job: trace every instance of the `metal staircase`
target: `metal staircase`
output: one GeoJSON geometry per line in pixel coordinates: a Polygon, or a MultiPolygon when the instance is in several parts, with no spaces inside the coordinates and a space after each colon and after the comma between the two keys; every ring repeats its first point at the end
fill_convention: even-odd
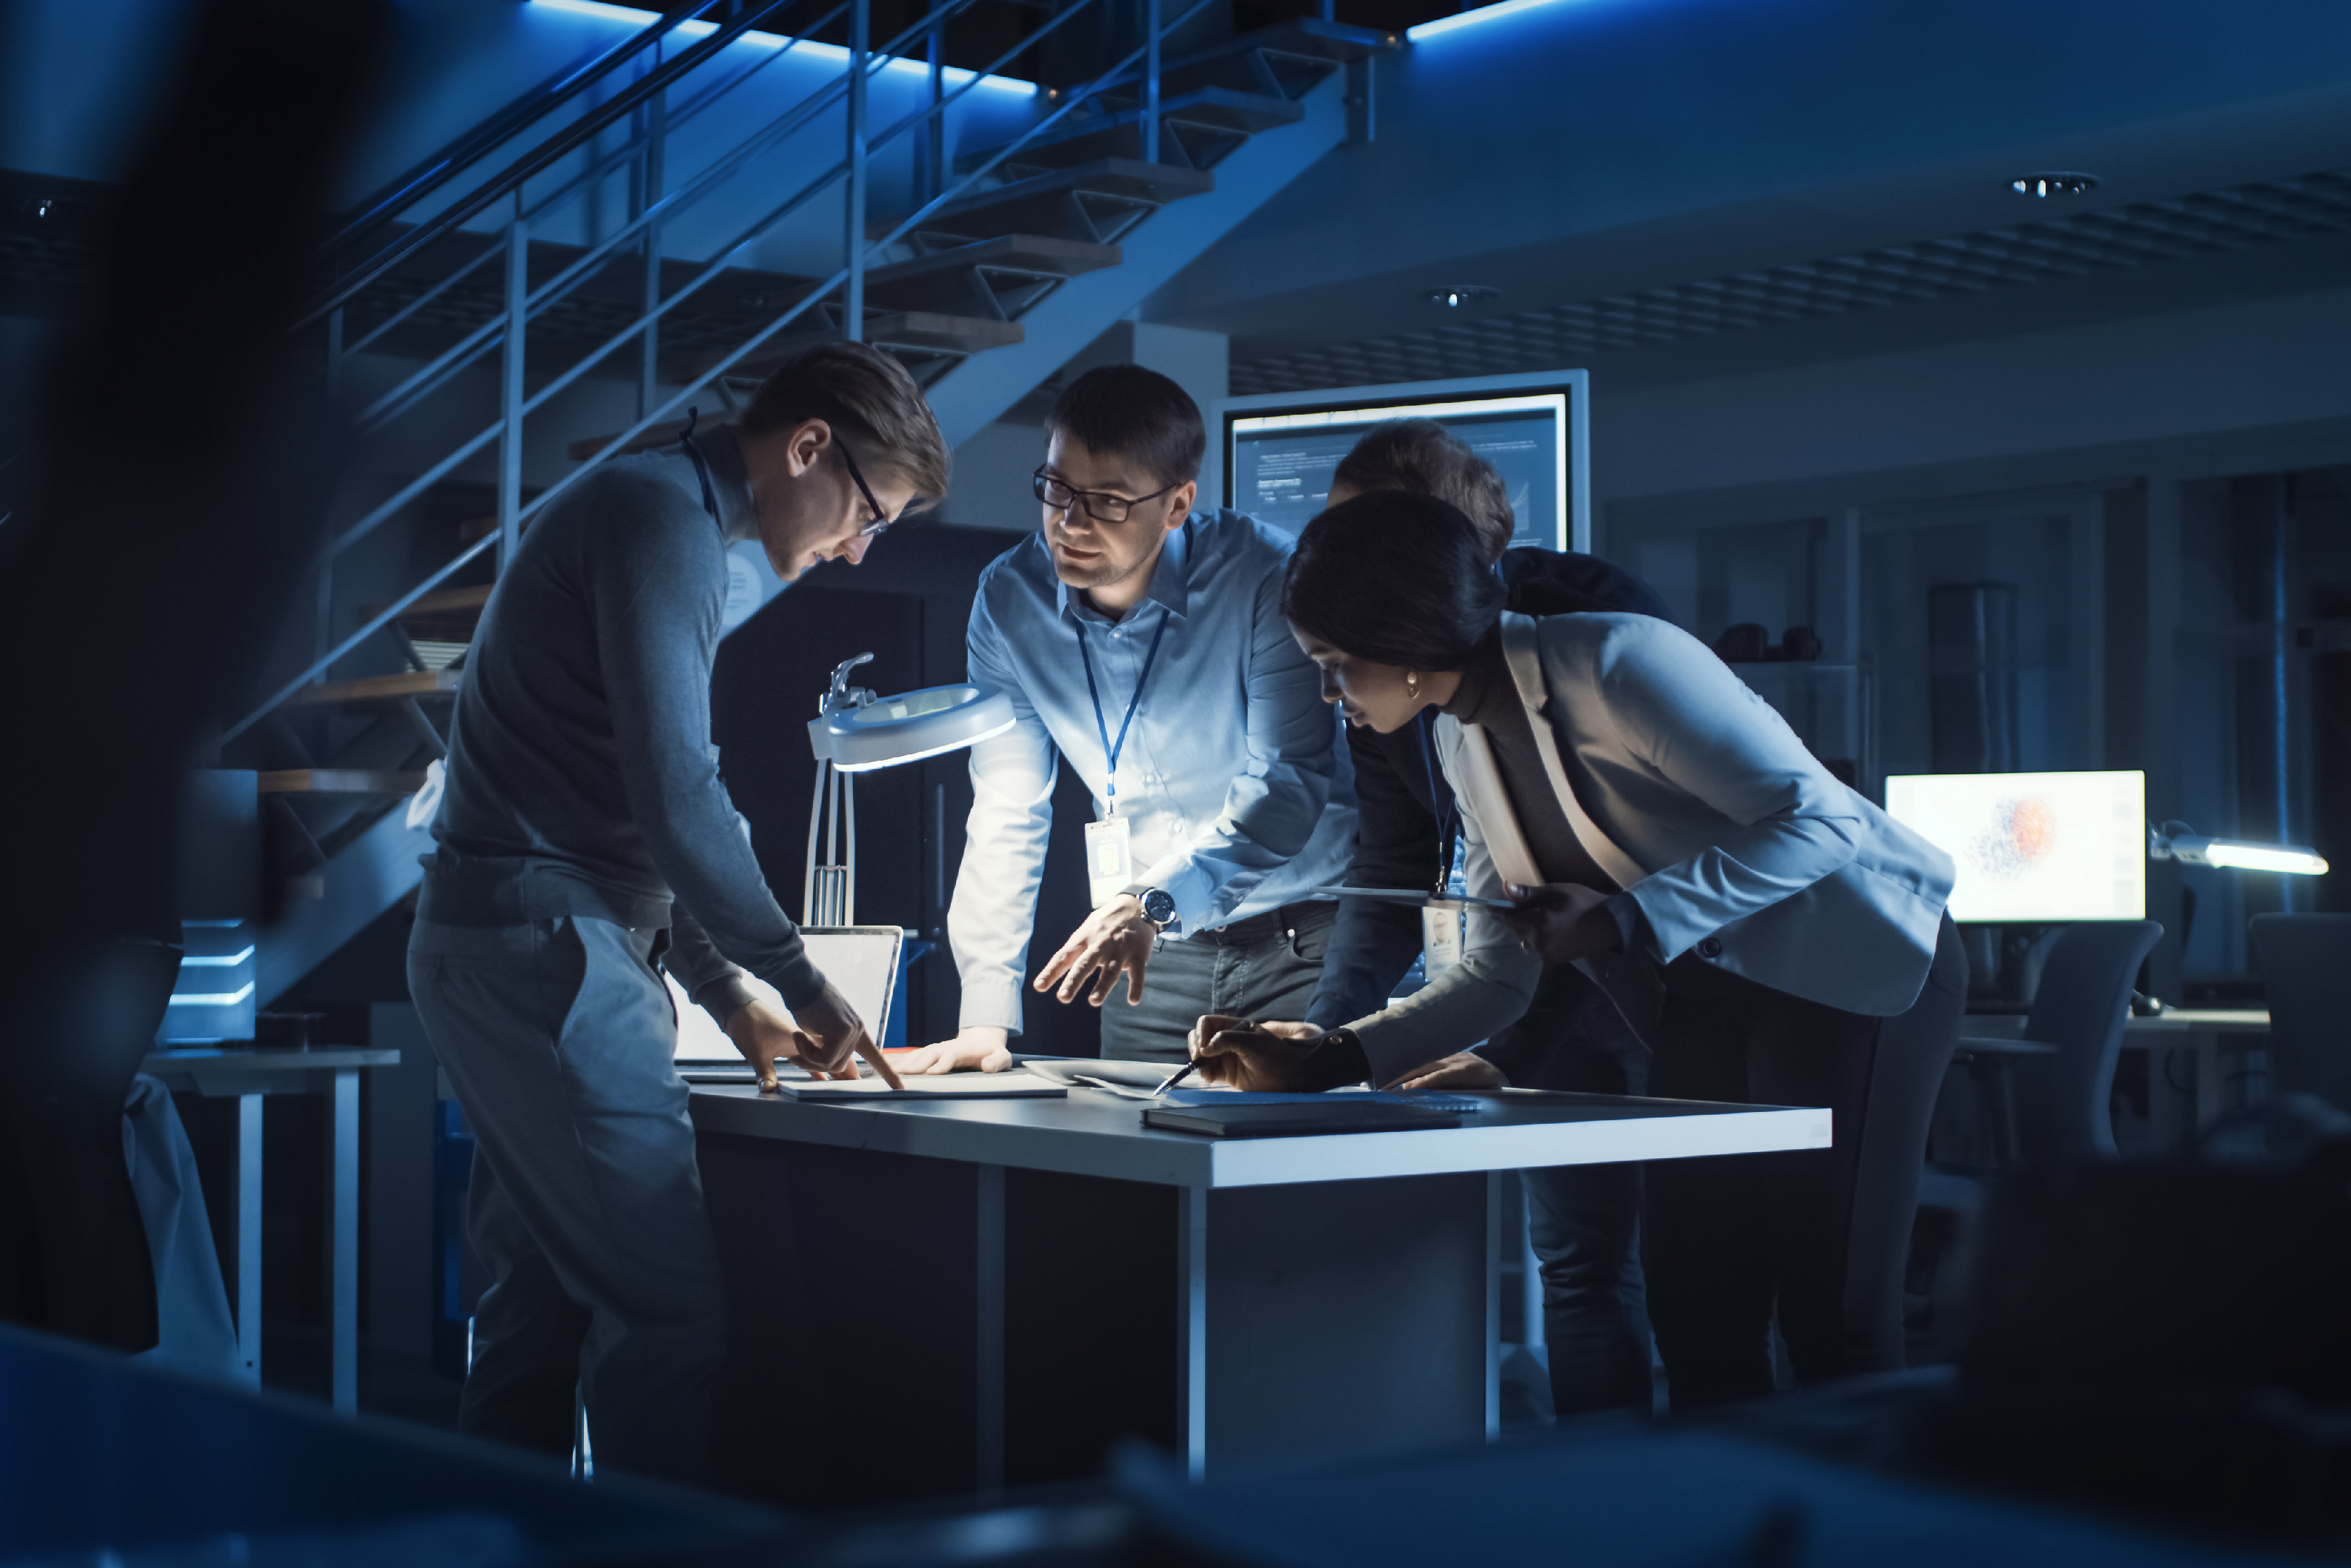
{"type": "MultiPolygon", "coordinates": [[[[1304,19],[1163,63],[1163,46],[1207,0],[1163,18],[1160,0],[1142,0],[1133,47],[1089,82],[1038,91],[1033,121],[1008,142],[949,154],[950,111],[987,77],[1086,12],[1134,0],[1073,0],[979,73],[944,67],[946,24],[972,0],[949,0],[878,47],[869,39],[868,0],[708,1],[660,19],[499,114],[362,204],[321,256],[326,282],[302,329],[319,344],[329,390],[367,389],[358,419],[362,451],[402,454],[404,478],[348,494],[316,570],[308,654],[287,652],[266,695],[224,733],[223,765],[256,771],[277,874],[301,897],[254,940],[251,1004],[266,1007],[415,887],[429,841],[416,793],[439,756],[475,620],[522,531],[581,475],[612,456],[672,439],[688,405],[730,406],[771,367],[807,344],[839,336],[872,342],[907,363],[956,444],[1003,413],[1348,134],[1347,68],[1395,43],[1384,34],[1304,19]],[[698,132],[816,33],[839,23],[851,39],[841,72],[716,152],[698,132]],[[928,62],[927,106],[886,125],[872,120],[868,89],[880,71],[928,62]],[[841,264],[823,277],[753,265],[781,236],[802,253],[831,225],[841,264]],[[912,210],[873,212],[874,172],[891,157],[912,165],[912,210]],[[551,437],[576,465],[537,488],[525,486],[526,437],[541,452],[551,437]],[[778,150],[837,131],[840,158],[810,177],[778,150]],[[767,51],[734,47],[754,29],[784,37],[767,51]],[[385,558],[434,563],[386,581],[385,558]]],[[[781,589],[755,550],[744,553],[759,602],[781,589]]]]}

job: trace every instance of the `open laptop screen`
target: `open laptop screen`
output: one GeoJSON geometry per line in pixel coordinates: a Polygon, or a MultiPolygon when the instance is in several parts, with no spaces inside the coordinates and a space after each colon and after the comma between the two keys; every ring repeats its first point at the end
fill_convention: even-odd
{"type": "MultiPolygon", "coordinates": [[[[877,1042],[885,1039],[890,1011],[896,1002],[894,992],[904,932],[894,925],[830,928],[804,927],[801,936],[810,958],[849,1001],[877,1042]]],[[[674,977],[668,980],[680,1021],[673,1059],[680,1064],[718,1063],[740,1066],[744,1060],[718,1024],[704,1010],[692,1005],[674,977]]],[[[753,978],[752,988],[781,1007],[771,988],[753,978]]]]}

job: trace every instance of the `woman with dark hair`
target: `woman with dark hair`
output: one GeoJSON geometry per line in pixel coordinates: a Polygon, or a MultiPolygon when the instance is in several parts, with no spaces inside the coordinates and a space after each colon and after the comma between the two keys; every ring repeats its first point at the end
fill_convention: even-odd
{"type": "MultiPolygon", "coordinates": [[[[1560,1416],[1614,1407],[1652,1407],[1652,1356],[1637,1241],[1643,1172],[1638,1165],[1593,1164],[1521,1172],[1530,1236],[1542,1285],[1542,1330],[1552,1407],[1560,1416]]],[[[1378,490],[1406,491],[1451,503],[1475,525],[1480,552],[1503,587],[1505,608],[1531,617],[1580,611],[1624,611],[1667,617],[1664,601],[1640,580],[1590,554],[1511,545],[1516,523],[1506,485],[1495,468],[1438,422],[1398,418],[1368,430],[1336,466],[1327,505],[1378,490]]],[[[1478,1047],[1441,1063],[1430,1086],[1478,1088],[1507,1084],[1555,1091],[1639,1095],[1646,1091],[1648,1053],[1594,984],[1573,965],[1544,965],[1524,1015],[1478,1047]]],[[[1434,709],[1387,733],[1357,725],[1346,733],[1355,775],[1358,832],[1345,882],[1360,887],[1444,889],[1455,874],[1459,807],[1437,764],[1434,709]]],[[[1422,911],[1398,903],[1343,899],[1304,1021],[1266,1026],[1320,1034],[1381,1009],[1428,944],[1422,911]]],[[[1453,946],[1446,915],[1430,962],[1440,971],[1453,946]]]]}
{"type": "Polygon", "coordinates": [[[1329,509],[1307,528],[1286,576],[1283,612],[1350,723],[1390,732],[1436,706],[1440,760],[1462,803],[1469,892],[1517,903],[1499,917],[1473,908],[1461,961],[1416,995],[1340,1030],[1305,1036],[1204,1018],[1195,1040],[1203,1077],[1250,1088],[1327,1088],[1355,1081],[1410,1082],[1520,1013],[1543,962],[1578,964],[1601,986],[1653,1051],[1650,1092],[1677,1098],[1832,1107],[1832,1149],[1658,1163],[1648,1167],[1646,1268],[1651,1321],[1677,1406],[1763,1395],[1772,1388],[1769,1327],[1774,1316],[1803,1381],[1903,1364],[1899,1284],[1928,1119],[1967,990],[1965,962],[1945,908],[1954,872],[1949,858],[1831,777],[1773,712],[1699,643],[1667,622],[1637,615],[1581,612],[1534,620],[1508,612],[1470,519],[1436,498],[1379,491],[1329,509]]]}

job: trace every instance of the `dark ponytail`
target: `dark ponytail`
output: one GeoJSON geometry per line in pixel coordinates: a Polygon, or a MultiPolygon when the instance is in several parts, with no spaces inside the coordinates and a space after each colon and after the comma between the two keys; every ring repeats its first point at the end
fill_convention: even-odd
{"type": "Polygon", "coordinates": [[[1472,521],[1455,507],[1432,497],[1386,489],[1361,495],[1319,515],[1305,528],[1286,574],[1281,609],[1295,628],[1356,658],[1409,669],[1436,672],[1463,669],[1504,608],[1505,591],[1489,563],[1485,540],[1472,521]]]}

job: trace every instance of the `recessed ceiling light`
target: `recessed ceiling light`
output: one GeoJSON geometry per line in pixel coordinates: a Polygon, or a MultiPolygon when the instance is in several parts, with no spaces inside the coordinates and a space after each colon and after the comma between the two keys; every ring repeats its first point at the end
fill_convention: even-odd
{"type": "Polygon", "coordinates": [[[2011,189],[2021,194],[2041,198],[2085,194],[2100,183],[2096,176],[2082,172],[2051,171],[2019,175],[2011,182],[2011,189]]]}
{"type": "Polygon", "coordinates": [[[1459,308],[1471,305],[1489,302],[1501,298],[1501,290],[1490,287],[1472,285],[1456,285],[1427,291],[1424,297],[1431,302],[1447,308],[1459,308]]]}

